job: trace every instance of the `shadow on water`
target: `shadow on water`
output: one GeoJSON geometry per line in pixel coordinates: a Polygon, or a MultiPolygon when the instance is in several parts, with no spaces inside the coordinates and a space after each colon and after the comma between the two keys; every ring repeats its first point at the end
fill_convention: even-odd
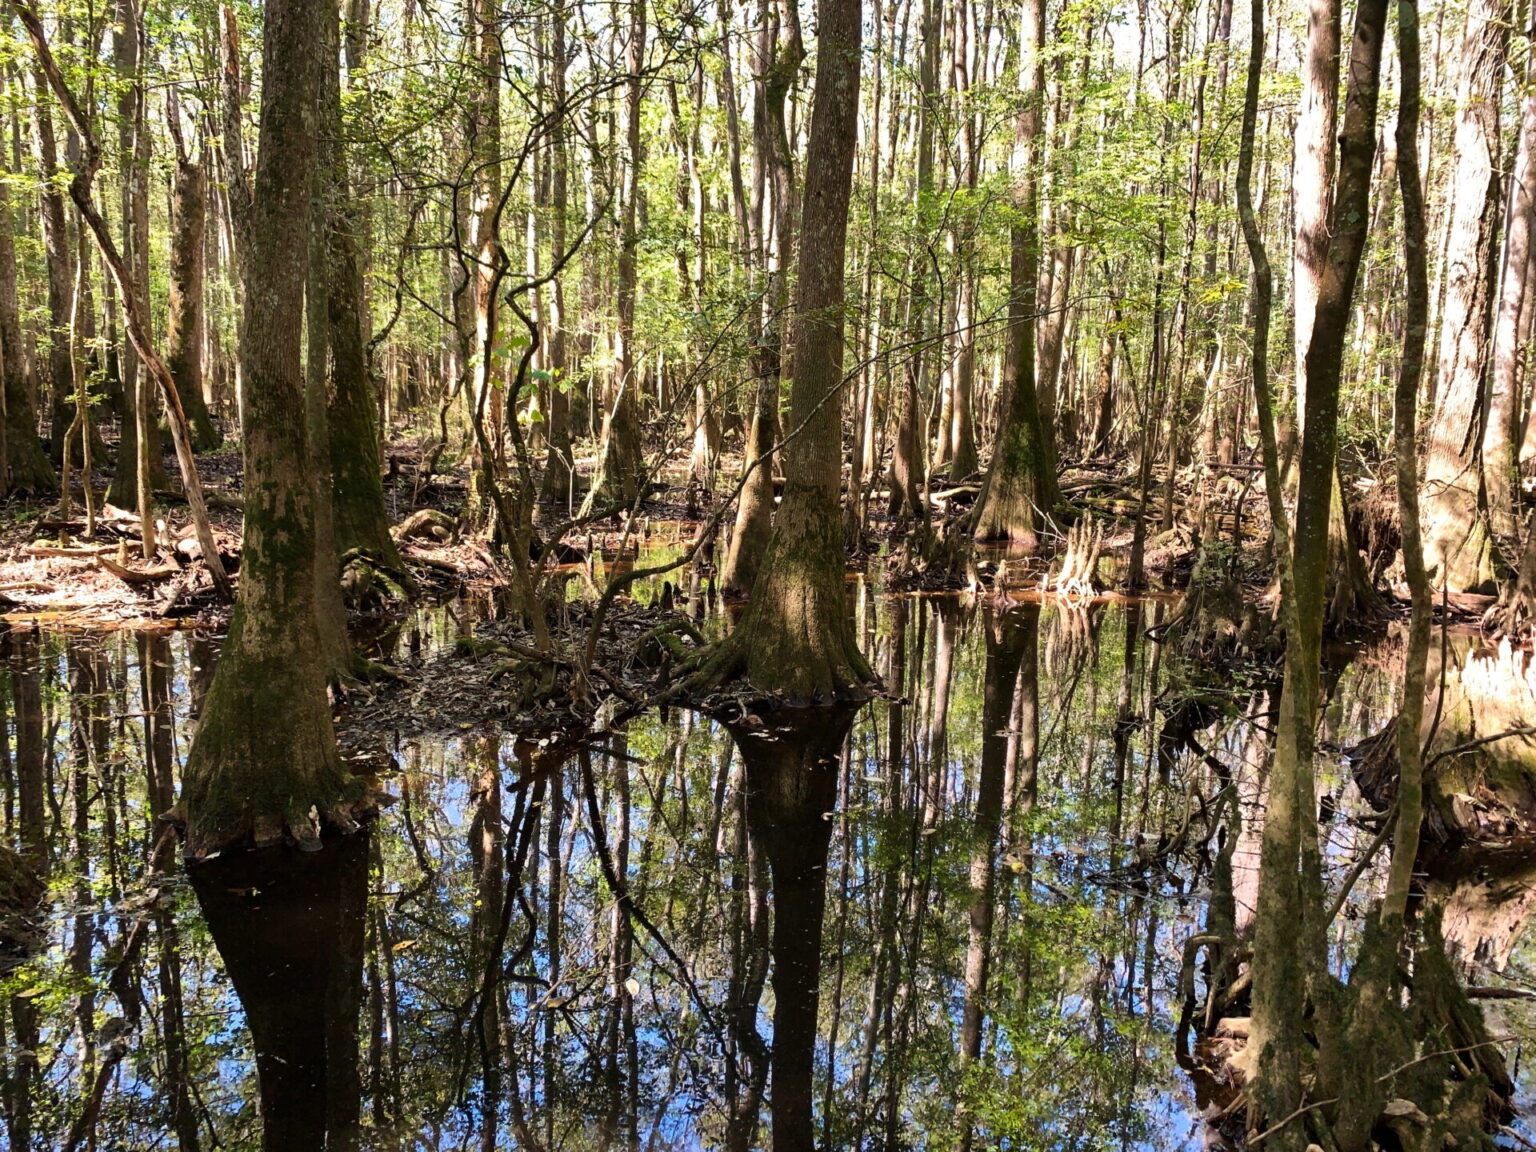
{"type": "MultiPolygon", "coordinates": [[[[1231,1095],[1183,1074],[1195,984],[1233,983],[1238,969],[1206,954],[1187,967],[1187,943],[1218,921],[1239,933],[1251,922],[1274,686],[1246,686],[1232,670],[1188,668],[1159,642],[1162,603],[968,605],[954,598],[880,597],[854,583],[861,642],[892,694],[857,711],[783,710],[719,723],[688,712],[638,716],[620,734],[568,757],[495,728],[403,729],[375,752],[398,799],[370,830],[308,855],[284,850],[211,860],[182,877],[163,858],[162,826],[217,646],[190,633],[4,633],[0,744],[0,1100],[9,1148],[624,1149],[1183,1148],[1206,1139],[1202,1116],[1231,1095]]],[[[1490,745],[1481,784],[1450,788],[1427,861],[1448,905],[1446,933],[1479,982],[1536,987],[1536,954],[1526,936],[1529,844],[1496,823],[1527,779],[1490,745]]],[[[1441,742],[1536,716],[1536,678],[1487,665],[1453,645],[1441,742]]],[[[1395,710],[1397,651],[1391,639],[1340,662],[1323,725],[1324,748],[1352,749],[1387,725],[1395,710]]],[[[1330,891],[1336,891],[1377,834],[1381,796],[1361,794],[1341,753],[1318,763],[1330,891]]],[[[397,653],[444,661],[495,605],[464,601],[417,614],[384,640],[397,653]]],[[[1384,875],[1385,852],[1356,881],[1335,929],[1341,959],[1384,875]]],[[[1523,1000],[1499,999],[1498,1035],[1532,1034],[1523,1000]]]]}

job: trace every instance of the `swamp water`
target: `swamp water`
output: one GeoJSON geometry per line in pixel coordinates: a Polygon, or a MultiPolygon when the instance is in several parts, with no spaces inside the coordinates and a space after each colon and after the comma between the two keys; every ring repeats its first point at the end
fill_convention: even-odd
{"type": "MultiPolygon", "coordinates": [[[[1184,943],[1202,930],[1214,862],[1229,838],[1239,924],[1252,913],[1265,766],[1273,737],[1270,696],[1182,662],[1153,639],[1172,608],[1161,601],[966,605],[951,597],[879,596],[862,580],[854,587],[864,648],[896,698],[785,731],[747,719],[730,728],[678,709],[633,720],[620,735],[556,760],[535,742],[483,728],[352,740],[389,765],[380,783],[397,798],[368,832],[274,869],[259,859],[225,861],[185,876],[154,815],[168,808],[218,646],[197,633],[5,631],[1,759],[6,843],[48,862],[40,941],[0,941],[0,1098],[11,1149],[259,1148],[264,1111],[272,1147],[384,1149],[561,1148],[950,1148],[974,1128],[974,1148],[1186,1148],[1208,1140],[1201,1114],[1225,1103],[1218,1089],[1181,1069],[1184,943]],[[787,745],[798,772],[775,781],[787,745]]],[[[1398,652],[1392,640],[1338,656],[1322,737],[1326,852],[1335,889],[1375,834],[1341,753],[1394,716],[1398,652]]],[[[394,640],[393,655],[446,653],[485,607],[463,602],[414,614],[394,640]]],[[[1380,881],[1386,853],[1362,875],[1335,926],[1342,958],[1380,881]]],[[[1522,1001],[1497,1001],[1489,1025],[1500,1036],[1532,1033],[1522,1001]]],[[[1536,983],[1536,959],[1517,932],[1504,980],[1536,983]]]]}

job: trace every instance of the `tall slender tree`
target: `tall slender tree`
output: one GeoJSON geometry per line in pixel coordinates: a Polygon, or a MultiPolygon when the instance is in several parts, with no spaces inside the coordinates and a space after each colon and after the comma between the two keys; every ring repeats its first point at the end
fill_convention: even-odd
{"type": "MultiPolygon", "coordinates": [[[[1339,406],[1346,339],[1368,223],[1387,0],[1363,0],[1357,5],[1348,70],[1337,179],[1328,217],[1331,233],[1306,360],[1306,394],[1290,572],[1290,608],[1279,724],[1263,836],[1253,959],[1253,1012],[1248,1054],[1254,1079],[1251,1118],[1262,1128],[1289,1115],[1302,1104],[1306,1007],[1324,995],[1324,934],[1320,864],[1314,819],[1313,761],[1321,683],[1321,653],[1328,560],[1329,520],[1337,454],[1339,406]]],[[[1305,1148],[1305,1129],[1297,1127],[1269,1138],[1281,1149],[1305,1148]]]]}
{"type": "Polygon", "coordinates": [[[785,490],[766,555],[744,615],[705,668],[706,678],[719,682],[741,674],[757,690],[803,705],[864,698],[873,675],[858,646],[846,596],[840,506],[842,461],[841,428],[844,390],[845,264],[848,216],[858,121],[863,6],[859,0],[819,0],[815,85],[807,150],[795,304],[790,406],[785,429],[785,490]]]}
{"type": "Polygon", "coordinates": [[[743,594],[750,590],[764,557],[773,527],[775,458],[772,453],[779,434],[780,383],[788,324],[789,275],[795,254],[797,208],[793,156],[788,136],[787,101],[805,54],[796,5],[779,0],[762,0],[753,60],[753,184],[747,231],[755,288],[763,294],[756,310],[756,333],[752,364],[756,379],[755,402],[751,412],[744,461],[746,470],[721,580],[728,593],[743,594]]]}
{"type": "Polygon", "coordinates": [[[647,27],[646,0],[629,0],[629,22],[625,55],[624,139],[625,143],[624,186],[621,190],[616,289],[617,315],[614,336],[614,362],[609,402],[603,424],[598,469],[584,506],[584,512],[611,505],[632,505],[640,494],[644,465],[641,435],[640,365],[635,344],[635,315],[637,284],[638,218],[643,160],[642,127],[647,27]]]}
{"type": "Polygon", "coordinates": [[[1482,438],[1479,434],[1489,362],[1491,290],[1496,259],[1499,148],[1499,105],[1510,9],[1507,0],[1474,0],[1468,8],[1457,87],[1449,230],[1446,243],[1440,349],[1434,413],[1428,427],[1423,485],[1425,559],[1436,586],[1456,592],[1494,590],[1495,566],[1482,483],[1482,438]]]}
{"type": "MultiPolygon", "coordinates": [[[[3,457],[6,473],[3,486],[6,490],[43,494],[57,491],[58,477],[38,434],[38,416],[33,402],[31,384],[23,354],[22,331],[19,306],[14,204],[4,148],[0,148],[0,371],[3,375],[5,436],[3,457]]],[[[4,95],[11,99],[9,84],[4,95]]]]}
{"type": "Polygon", "coordinates": [[[984,487],[978,501],[973,533],[977,540],[1008,540],[1028,550],[1038,546],[1038,535],[1051,516],[1057,497],[1057,482],[1051,463],[1054,457],[1046,439],[1053,433],[1042,421],[1036,385],[1036,346],[1040,252],[1038,171],[1045,85],[1045,0],[1026,0],[1020,10],[1020,75],[1023,88],[1016,117],[1012,166],[1014,220],[1010,228],[1010,281],[1008,310],[1007,391],[1000,407],[996,440],[984,487]]]}

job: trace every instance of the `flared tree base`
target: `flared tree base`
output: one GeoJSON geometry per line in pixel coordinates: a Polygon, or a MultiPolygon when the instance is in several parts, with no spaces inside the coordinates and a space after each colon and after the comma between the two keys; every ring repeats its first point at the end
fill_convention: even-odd
{"type": "Polygon", "coordinates": [[[820,493],[796,492],[798,485],[791,481],[761,570],[746,609],[733,632],[705,659],[689,687],[695,697],[737,683],[740,696],[760,698],[792,707],[868,701],[878,688],[878,679],[860,651],[854,631],[843,565],[841,527],[836,504],[820,500],[820,493]]]}
{"type": "Polygon", "coordinates": [[[367,780],[352,776],[342,765],[336,744],[319,644],[311,629],[307,638],[273,629],[251,629],[238,609],[187,763],[181,800],[172,816],[184,827],[186,857],[197,860],[230,850],[268,847],[286,843],[316,851],[326,831],[351,832],[377,809],[376,794],[367,780]]]}

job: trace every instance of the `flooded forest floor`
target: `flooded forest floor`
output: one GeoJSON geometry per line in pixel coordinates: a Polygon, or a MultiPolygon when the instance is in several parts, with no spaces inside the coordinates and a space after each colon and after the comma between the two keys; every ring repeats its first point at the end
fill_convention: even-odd
{"type": "MultiPolygon", "coordinates": [[[[0,909],[0,1096],[9,1148],[260,1147],[262,1134],[344,1132],[357,1148],[750,1148],[767,1146],[770,1066],[799,1065],[816,1147],[880,1150],[958,1146],[1164,1149],[1235,1146],[1225,1055],[1243,1045],[1246,1017],[1212,1014],[1219,973],[1199,945],[1215,913],[1251,928],[1279,687],[1273,654],[1241,640],[1242,605],[1192,629],[1188,540],[1149,533],[1162,581],[1135,596],[1115,592],[1130,536],[1117,471],[1110,466],[1067,475],[1064,490],[1108,526],[1087,576],[1067,594],[1040,591],[1059,565],[982,555],[983,587],[916,588],[894,570],[883,535],[851,560],[848,589],[860,645],[884,684],[877,700],[814,734],[795,734],[753,715],[716,719],[658,696],[672,669],[727,626],[708,558],[601,595],[615,577],[679,559],[711,506],[686,485],[657,492],[640,519],[565,543],[551,577],[560,662],[535,661],[498,562],[480,542],[447,528],[464,493],[454,482],[423,488],[392,467],[388,494],[397,512],[433,509],[399,540],[423,592],[410,606],[365,594],[354,607],[353,639],[383,672],[336,695],[337,729],[354,770],[375,774],[391,801],[371,828],[292,867],[184,874],[165,823],[226,622],[170,513],[161,557],[129,556],[137,528],[107,508],[88,537],[78,511],[10,506],[0,540],[0,750],[6,843],[39,862],[45,886],[0,909]],[[800,803],[770,805],[754,774],[764,742],[804,740],[829,746],[808,760],[800,803]]],[[[1536,1036],[1536,942],[1526,928],[1536,905],[1536,739],[1478,740],[1536,725],[1536,675],[1527,656],[1447,617],[1437,631],[1430,745],[1441,766],[1420,886],[1499,1058],[1466,1070],[1505,1076],[1491,1125],[1501,1143],[1530,1145],[1524,1042],[1536,1036]]],[[[1401,627],[1389,613],[1330,649],[1317,773],[1318,822],[1338,965],[1347,963],[1386,877],[1390,773],[1379,751],[1400,703],[1401,627]]],[[[238,468],[209,469],[220,547],[238,558],[238,468]]],[[[1250,609],[1264,589],[1257,546],[1229,560],[1250,609]]],[[[1258,539],[1235,497],[1225,530],[1258,539]]]]}

